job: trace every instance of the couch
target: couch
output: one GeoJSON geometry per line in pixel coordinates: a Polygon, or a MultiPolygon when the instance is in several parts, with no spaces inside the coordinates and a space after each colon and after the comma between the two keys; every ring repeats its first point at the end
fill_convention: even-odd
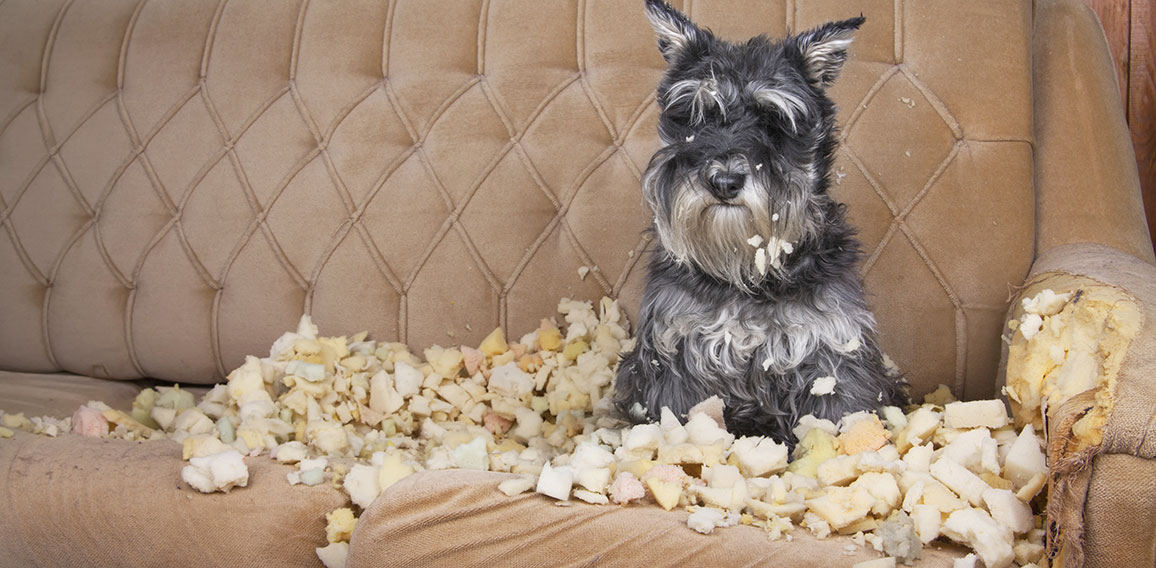
{"type": "MultiPolygon", "coordinates": [[[[649,239],[638,179],[657,143],[654,92],[663,64],[639,2],[612,0],[233,1],[9,0],[0,3],[0,410],[66,417],[88,399],[125,409],[142,385],[211,385],[309,313],[327,335],[360,332],[412,346],[476,344],[496,325],[520,335],[552,313],[559,298],[614,297],[636,314],[649,239]]],[[[726,38],[773,35],[863,13],[867,18],[832,94],[840,108],[842,146],[835,165],[833,191],[847,205],[865,252],[861,269],[886,351],[904,371],[917,398],[943,383],[964,399],[998,397],[1009,352],[1002,338],[1020,300],[1044,286],[1108,285],[1135,299],[1148,321],[1156,304],[1156,266],[1111,59],[1096,18],[1079,0],[937,2],[730,0],[687,0],[681,7],[726,38]]],[[[324,540],[325,513],[348,502],[330,486],[287,488],[283,466],[265,458],[250,460],[251,486],[226,494],[197,495],[179,480],[179,445],[18,433],[0,444],[0,565],[310,565],[324,540]]],[[[868,550],[845,554],[846,538],[769,540],[750,526],[702,537],[685,529],[685,515],[651,508],[560,508],[529,494],[511,500],[494,491],[501,474],[442,470],[417,474],[392,487],[364,512],[351,544],[350,565],[494,564],[845,565],[874,557],[868,550]]],[[[1156,559],[1155,333],[1143,325],[1112,387],[1113,405],[1097,444],[1050,444],[1049,553],[1064,566],[1151,566],[1156,559]]],[[[1071,440],[1069,425],[1088,405],[1051,409],[1049,440],[1071,440]]],[[[925,550],[923,564],[948,566],[961,550],[940,545],[925,550]]]]}

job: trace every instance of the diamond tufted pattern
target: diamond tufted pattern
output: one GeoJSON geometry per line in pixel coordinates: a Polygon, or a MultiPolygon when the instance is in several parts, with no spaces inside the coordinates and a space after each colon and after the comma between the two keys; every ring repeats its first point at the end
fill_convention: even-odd
{"type": "MultiPolygon", "coordinates": [[[[638,2],[613,0],[176,1],[6,1],[0,9],[0,369],[103,376],[212,383],[309,312],[326,333],[359,331],[416,345],[478,342],[495,324],[525,332],[562,297],[619,296],[635,312],[648,242],[637,180],[657,145],[654,88],[663,66],[638,2]]],[[[862,269],[888,350],[922,392],[943,381],[968,396],[991,395],[1009,286],[1020,285],[1034,255],[1030,69],[1031,5],[992,0],[961,3],[721,0],[695,0],[683,8],[728,39],[803,28],[864,12],[868,18],[833,94],[840,106],[843,143],[834,172],[836,197],[848,203],[866,252],[862,269]]]]}

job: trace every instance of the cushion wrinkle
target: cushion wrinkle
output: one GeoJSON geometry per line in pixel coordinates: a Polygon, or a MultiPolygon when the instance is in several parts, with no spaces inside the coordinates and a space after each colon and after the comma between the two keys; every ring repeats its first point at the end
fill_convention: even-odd
{"type": "MultiPolygon", "coordinates": [[[[221,140],[225,141],[221,152],[199,171],[177,205],[173,223],[186,257],[208,286],[215,290],[209,322],[209,344],[213,354],[213,364],[220,377],[227,376],[229,364],[223,360],[222,351],[221,316],[220,303],[226,279],[232,267],[258,231],[262,233],[279,264],[293,282],[303,290],[309,288],[305,277],[292,263],[267,222],[269,212],[294,178],[316,155],[311,152],[301,159],[278,185],[266,205],[262,206],[242,166],[236,150],[236,144],[267,110],[288,92],[292,90],[291,86],[283,87],[267,100],[245,121],[237,133],[231,137],[202,79],[200,86],[200,94],[221,140]],[[180,222],[185,206],[206,176],[217,167],[221,160],[228,159],[254,217],[226,257],[218,277],[211,274],[197,256],[186,236],[180,222]]],[[[206,47],[205,61],[208,62],[210,42],[206,47]]],[[[138,267],[142,265],[148,255],[144,254],[138,267]]],[[[217,29],[215,22],[211,30],[217,29]]]]}
{"type": "Polygon", "coordinates": [[[943,290],[953,307],[955,315],[955,375],[953,383],[956,392],[962,392],[967,358],[967,330],[961,300],[906,221],[909,214],[924,198],[959,154],[963,141],[963,132],[958,122],[938,97],[901,63],[892,66],[872,86],[864,96],[843,129],[841,149],[865,178],[893,216],[891,224],[881,240],[865,258],[861,270],[864,276],[871,271],[882,252],[889,245],[897,230],[901,232],[943,290]],[[947,155],[915,195],[901,208],[888,197],[881,184],[871,173],[852,145],[847,143],[847,137],[882,88],[897,74],[901,75],[920,92],[950,130],[955,142],[947,155]]]}
{"type": "Polygon", "coordinates": [[[605,105],[601,102],[597,92],[589,82],[586,76],[582,75],[579,82],[583,89],[583,91],[595,109],[597,114],[610,134],[612,140],[618,140],[620,135],[611,120],[605,109],[605,105]]]}
{"type": "Polygon", "coordinates": [[[386,21],[383,27],[382,49],[380,65],[381,77],[384,82],[388,82],[389,78],[389,57],[391,44],[393,37],[393,28],[394,16],[397,2],[389,2],[386,14],[386,21]]]}
{"type": "MultiPolygon", "coordinates": [[[[431,258],[438,245],[454,227],[454,213],[451,208],[451,211],[424,249],[417,262],[411,270],[403,285],[403,289],[408,294],[418,276],[431,258]]],[[[450,202],[450,197],[430,166],[424,155],[419,149],[417,153],[428,175],[438,187],[443,198],[450,202]]]]}
{"type": "Polygon", "coordinates": [[[901,64],[895,65],[900,71],[923,96],[932,107],[940,116],[951,131],[953,135],[957,140],[963,138],[964,134],[961,126],[958,120],[951,112],[943,101],[932,91],[928,85],[921,80],[905,65],[901,64]]]}
{"type": "Polygon", "coordinates": [[[118,100],[119,92],[113,92],[93,104],[91,108],[84,113],[74,129],[57,144],[50,149],[49,154],[53,165],[57,167],[58,171],[80,206],[90,215],[94,214],[94,210],[80,189],[67,165],[60,155],[60,151],[63,147],[85,124],[89,120],[109,103],[118,100]]]}
{"type": "Polygon", "coordinates": [[[878,243],[869,251],[865,251],[859,269],[860,277],[866,275],[871,269],[898,229],[898,224],[893,220],[898,214],[897,206],[884,190],[881,184],[863,164],[860,157],[850,148],[843,146],[840,151],[864,177],[875,194],[888,210],[892,218],[884,234],[878,243]]]}
{"type": "MultiPolygon", "coordinates": [[[[500,560],[519,551],[532,551],[540,547],[540,542],[546,542],[552,537],[564,538],[567,532],[589,522],[594,522],[610,513],[613,509],[609,507],[601,508],[591,517],[584,517],[576,515],[568,518],[561,518],[539,525],[526,524],[519,530],[494,538],[488,539],[487,544],[494,545],[508,542],[509,546],[491,553],[485,561],[494,562],[500,565],[500,560]]],[[[521,510],[530,515],[535,508],[542,506],[540,499],[536,493],[523,494],[524,499],[519,499],[516,510],[521,510]]],[[[575,502],[573,506],[584,507],[583,503],[575,502]]]]}
{"type": "MultiPolygon", "coordinates": [[[[0,121],[0,136],[4,135],[10,126],[29,108],[38,104],[40,97],[37,93],[29,93],[25,101],[16,105],[10,113],[0,121]]],[[[0,207],[4,202],[3,194],[0,192],[0,207]]],[[[35,176],[31,174],[27,176],[26,184],[35,176]]],[[[1,209],[0,213],[4,213],[1,209]]],[[[41,159],[46,159],[46,156],[41,159]]]]}
{"type": "Polygon", "coordinates": [[[225,9],[227,5],[227,1],[220,1],[209,25],[206,36],[202,53],[202,60],[200,72],[200,85],[203,90],[207,80],[213,47],[215,42],[218,27],[221,21],[225,9]]]}
{"type": "Polygon", "coordinates": [[[118,97],[119,98],[124,87],[124,80],[128,49],[132,36],[133,32],[145,5],[147,4],[147,0],[139,0],[127,24],[122,43],[121,49],[118,55],[115,83],[118,97]]]}
{"type": "Polygon", "coordinates": [[[582,249],[573,233],[566,223],[566,217],[575,198],[585,182],[600,166],[613,156],[615,148],[609,148],[604,151],[580,173],[572,185],[575,189],[569,192],[569,197],[561,201],[552,199],[557,211],[530,246],[517,265],[502,290],[503,297],[509,293],[517,282],[522,273],[539,251],[542,245],[556,229],[565,232],[571,245],[587,265],[591,263],[589,254],[582,249]]]}
{"type": "Polygon", "coordinates": [[[633,254],[628,255],[628,259],[616,281],[612,286],[612,295],[617,298],[622,291],[629,277],[637,265],[641,258],[647,250],[647,246],[650,241],[645,235],[640,237],[638,242],[631,251],[633,254]]]}
{"type": "Polygon", "coordinates": [[[310,0],[302,0],[299,6],[297,19],[294,29],[292,42],[290,48],[290,61],[288,73],[288,80],[291,86],[295,82],[296,78],[303,31],[306,14],[310,5],[310,0]]]}
{"type": "Polygon", "coordinates": [[[840,142],[839,149],[846,152],[851,147],[847,142],[848,134],[867,109],[869,104],[875,99],[878,93],[895,75],[900,73],[900,64],[889,65],[887,70],[883,72],[866,92],[861,99],[852,106],[848,105],[853,109],[845,121],[840,124],[838,133],[840,142]]]}
{"type": "Polygon", "coordinates": [[[478,85],[484,95],[487,102],[492,108],[502,123],[511,142],[513,142],[520,138],[521,134],[510,117],[510,111],[503,102],[500,95],[488,79],[486,75],[483,74],[478,77],[478,85]]]}
{"type": "Polygon", "coordinates": [[[73,4],[71,0],[62,4],[50,29],[40,66],[40,81],[37,102],[38,117],[41,128],[41,133],[44,137],[45,145],[53,152],[52,148],[55,144],[51,128],[46,119],[46,114],[44,110],[44,95],[47,89],[47,80],[49,63],[58,38],[61,25],[68,10],[73,4]]]}
{"type": "Polygon", "coordinates": [[[570,224],[564,219],[562,225],[562,231],[570,245],[574,248],[581,260],[583,267],[591,267],[596,268],[589,271],[587,278],[593,278],[599,285],[607,295],[611,294],[611,288],[610,284],[603,275],[601,271],[589,253],[582,245],[570,224]]]}
{"type": "MultiPolygon", "coordinates": [[[[519,518],[521,513],[532,517],[534,511],[542,506],[542,497],[532,492],[516,496],[507,501],[499,500],[487,500],[477,504],[475,494],[485,490],[479,486],[464,492],[443,492],[434,496],[426,495],[420,501],[422,510],[435,511],[430,519],[420,519],[416,522],[403,521],[391,527],[390,534],[403,535],[412,532],[420,539],[424,537],[425,527],[454,521],[459,517],[492,514],[499,514],[507,518],[519,518]]],[[[570,530],[589,524],[596,524],[598,519],[615,513],[619,507],[597,507],[574,501],[573,507],[582,507],[581,514],[559,517],[543,524],[514,525],[514,530],[497,536],[491,535],[485,538],[486,548],[497,548],[484,559],[479,559],[480,564],[501,559],[520,551],[533,550],[541,541],[548,541],[551,537],[560,538],[570,530]]],[[[372,506],[374,510],[366,513],[370,522],[377,522],[376,515],[386,515],[384,503],[372,506]]],[[[621,541],[626,542],[655,537],[655,532],[640,531],[635,535],[621,541]]],[[[470,550],[476,543],[467,541],[453,545],[452,550],[470,550]]],[[[396,495],[406,492],[411,486],[398,486],[396,495]]],[[[385,522],[389,525],[396,523],[394,515],[388,515],[385,522]]],[[[442,554],[433,550],[446,545],[439,541],[438,546],[429,548],[431,554],[442,554]]],[[[436,472],[434,476],[460,474],[436,472]]],[[[421,555],[420,560],[433,560],[436,556],[428,558],[421,555]]],[[[660,534],[668,534],[670,530],[663,530],[660,534]]],[[[485,489],[496,489],[487,484],[485,489]]]]}
{"type": "MultiPolygon", "coordinates": [[[[414,277],[424,264],[433,250],[433,244],[440,238],[433,238],[425,249],[422,258],[409,274],[407,279],[403,280],[392,269],[371,236],[365,235],[375,260],[380,259],[379,263],[390,280],[390,284],[397,293],[404,297],[413,283],[414,277]]],[[[363,217],[365,210],[378,195],[385,185],[409,158],[422,151],[416,144],[399,156],[385,171],[366,195],[357,220],[361,228],[365,228],[363,217]]],[[[444,190],[439,192],[447,207],[451,205],[450,197],[444,190]]],[[[440,234],[449,227],[450,220],[447,216],[442,228],[437,232],[440,234]]],[[[424,167],[431,179],[435,175],[429,167],[424,167]]],[[[419,154],[418,159],[424,163],[419,154]]],[[[403,325],[398,329],[406,329],[403,325]]]]}
{"type": "Polygon", "coordinates": [[[326,128],[320,135],[320,142],[327,150],[332,140],[333,136],[337,130],[350,115],[354,111],[372,95],[376,92],[384,87],[385,79],[371,84],[337,113],[326,128]]]}
{"type": "Polygon", "coordinates": [[[396,90],[393,80],[386,76],[383,80],[383,88],[389,102],[396,115],[403,125],[411,139],[415,149],[420,149],[423,141],[428,132],[428,127],[425,133],[419,132],[416,126],[404,112],[400,97],[396,90]]]}
{"type": "MultiPolygon", "coordinates": [[[[514,143],[512,141],[505,144],[483,168],[482,172],[471,185],[462,199],[450,214],[449,219],[453,227],[462,239],[471,257],[477,266],[482,269],[482,274],[493,290],[501,290],[501,284],[480,253],[478,246],[469,235],[468,231],[462,224],[460,218],[462,213],[476,194],[488,175],[493,172],[514,147],[514,143]]],[[[510,123],[487,96],[487,100],[494,109],[508,130],[510,123]]],[[[448,190],[439,182],[448,195],[448,190]]],[[[483,94],[487,90],[483,88],[483,94]]]]}
{"type": "MultiPolygon", "coordinates": [[[[622,136],[612,141],[615,147],[620,149],[628,139],[635,135],[642,136],[646,134],[642,133],[637,133],[635,129],[642,126],[642,119],[645,113],[652,109],[657,114],[658,110],[657,105],[656,92],[651,91],[641,100],[632,113],[628,116],[627,123],[627,127],[623,129],[622,136]]],[[[635,163],[627,153],[625,161],[636,176],[640,181],[643,171],[647,164],[640,165],[635,163]]]]}
{"type": "MultiPolygon", "coordinates": [[[[564,232],[568,242],[586,266],[597,266],[566,220],[571,205],[589,177],[617,153],[621,152],[622,137],[629,133],[640,120],[649,102],[653,100],[653,93],[645,98],[620,133],[616,133],[615,129],[598,100],[596,91],[590,86],[582,71],[574,79],[564,82],[547,97],[532,114],[525,127],[517,136],[518,141],[533,126],[535,121],[554,99],[576,80],[581,84],[584,93],[597,112],[613,142],[585,168],[571,184],[572,190],[564,192],[570,195],[561,203],[555,205],[559,212],[544,228],[517,265],[501,292],[502,301],[513,288],[524,269],[532,260],[555,227],[564,232]]],[[[592,273],[604,293],[611,294],[615,288],[606,279],[600,270],[592,273]]],[[[532,176],[545,189],[544,183],[534,167],[527,166],[532,176]]],[[[624,271],[620,277],[619,287],[630,271],[624,271]]],[[[503,305],[503,324],[508,313],[503,305]]],[[[581,56],[585,51],[583,43],[578,51],[581,56]]],[[[584,34],[578,33],[579,42],[584,41],[584,34]]],[[[525,163],[533,165],[527,155],[525,163]]],[[[626,158],[629,167],[635,165],[626,158]]]]}
{"type": "Polygon", "coordinates": [[[905,19],[903,16],[903,10],[896,4],[896,8],[892,10],[893,18],[894,34],[893,43],[895,64],[903,64],[905,61],[905,19]]]}

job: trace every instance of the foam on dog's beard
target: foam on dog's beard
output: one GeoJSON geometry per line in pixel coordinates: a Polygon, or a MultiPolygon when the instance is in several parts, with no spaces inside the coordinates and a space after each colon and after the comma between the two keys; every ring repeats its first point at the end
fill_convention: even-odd
{"type": "Polygon", "coordinates": [[[1009,346],[1005,393],[1011,402],[1016,425],[1031,424],[1036,431],[1043,431],[1045,415],[1054,418],[1054,412],[1076,397],[1090,397],[1088,410],[1072,427],[1071,451],[1098,445],[1102,439],[1102,429],[1114,405],[1116,379],[1128,347],[1140,329],[1141,311],[1135,300],[1119,289],[1065,275],[1053,275],[1031,288],[1038,293],[1023,299],[1009,325],[1012,330],[1009,346]],[[1064,287],[1072,291],[1060,294],[1042,286],[1064,287]]]}
{"type": "Polygon", "coordinates": [[[770,210],[765,189],[757,185],[752,176],[748,176],[748,182],[735,199],[725,204],[718,201],[696,180],[697,173],[678,181],[674,187],[664,188],[658,187],[662,171],[669,166],[664,162],[658,162],[648,169],[643,178],[644,194],[652,210],[656,212],[655,227],[661,246],[672,260],[681,265],[689,265],[745,290],[763,280],[767,270],[760,270],[755,264],[755,251],[750,248],[749,239],[754,235],[776,235],[776,228],[770,219],[770,210]]]}

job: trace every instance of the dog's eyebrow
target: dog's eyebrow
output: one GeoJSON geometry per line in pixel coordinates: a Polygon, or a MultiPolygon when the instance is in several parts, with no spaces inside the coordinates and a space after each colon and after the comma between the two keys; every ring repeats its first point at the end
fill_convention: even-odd
{"type": "Polygon", "coordinates": [[[708,107],[716,107],[725,119],[727,111],[727,104],[734,99],[734,88],[727,82],[717,80],[712,69],[711,77],[700,79],[686,79],[675,82],[667,91],[668,105],[678,103],[689,98],[691,109],[691,117],[692,123],[702,122],[705,118],[705,112],[708,107]]]}
{"type": "Polygon", "coordinates": [[[806,117],[809,113],[809,108],[802,97],[786,89],[774,87],[766,83],[756,81],[749,84],[747,88],[753,99],[761,105],[778,111],[786,117],[790,123],[793,132],[797,132],[797,119],[806,117]]]}

